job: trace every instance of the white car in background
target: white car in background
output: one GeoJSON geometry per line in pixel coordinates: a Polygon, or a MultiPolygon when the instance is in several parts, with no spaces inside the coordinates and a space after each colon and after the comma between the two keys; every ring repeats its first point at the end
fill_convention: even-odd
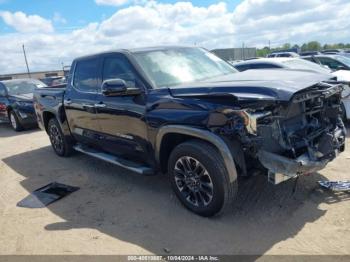
{"type": "Polygon", "coordinates": [[[274,58],[283,57],[285,58],[290,57],[299,57],[299,55],[297,53],[293,52],[275,52],[277,53],[272,53],[267,55],[267,58],[274,58]]]}
{"type": "Polygon", "coordinates": [[[279,68],[287,69],[308,71],[312,71],[317,72],[323,74],[328,74],[332,76],[336,77],[337,81],[343,82],[346,86],[342,94],[342,98],[343,116],[344,119],[350,120],[350,70],[341,70],[333,71],[328,68],[312,62],[299,58],[292,57],[294,58],[264,58],[249,60],[244,61],[232,64],[238,71],[244,71],[252,69],[281,69],[279,68]]]}

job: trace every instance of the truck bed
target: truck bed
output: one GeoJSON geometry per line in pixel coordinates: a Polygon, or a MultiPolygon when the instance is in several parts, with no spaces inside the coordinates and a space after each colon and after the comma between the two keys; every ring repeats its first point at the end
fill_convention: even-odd
{"type": "Polygon", "coordinates": [[[63,100],[66,89],[65,87],[47,87],[45,88],[38,88],[34,90],[34,95],[33,99],[38,121],[40,128],[44,129],[43,122],[43,112],[50,112],[57,116],[60,109],[63,105],[63,100]]]}

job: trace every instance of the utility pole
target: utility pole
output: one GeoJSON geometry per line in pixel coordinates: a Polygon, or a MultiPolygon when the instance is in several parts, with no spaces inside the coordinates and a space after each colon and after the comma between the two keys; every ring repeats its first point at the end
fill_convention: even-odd
{"type": "Polygon", "coordinates": [[[30,79],[31,77],[31,76],[28,63],[25,50],[24,43],[22,46],[24,56],[27,69],[27,72],[30,79]]]}

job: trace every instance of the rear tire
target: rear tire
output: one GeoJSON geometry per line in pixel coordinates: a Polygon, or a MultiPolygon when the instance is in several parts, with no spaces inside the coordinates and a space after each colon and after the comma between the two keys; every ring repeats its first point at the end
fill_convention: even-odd
{"type": "Polygon", "coordinates": [[[64,135],[58,122],[56,118],[52,118],[49,120],[48,127],[48,133],[52,147],[57,155],[63,157],[67,157],[71,154],[73,150],[72,146],[73,146],[67,139],[64,135]]]}
{"type": "Polygon", "coordinates": [[[216,215],[222,212],[231,206],[236,196],[238,186],[237,179],[231,183],[222,157],[214,146],[198,140],[190,140],[179,145],[172,151],[169,158],[168,167],[169,178],[173,189],[178,198],[184,206],[193,212],[201,216],[208,217],[216,215]]]}
{"type": "Polygon", "coordinates": [[[9,120],[11,125],[14,130],[14,131],[18,132],[23,130],[23,126],[21,125],[17,116],[15,112],[11,110],[9,113],[9,120]]]}

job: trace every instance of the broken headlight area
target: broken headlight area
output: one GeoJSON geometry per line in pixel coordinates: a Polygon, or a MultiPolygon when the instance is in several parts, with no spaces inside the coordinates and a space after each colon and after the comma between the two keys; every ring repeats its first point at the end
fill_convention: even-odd
{"type": "MultiPolygon", "coordinates": [[[[241,139],[245,140],[246,136],[250,136],[252,139],[256,139],[258,129],[257,128],[259,122],[266,120],[268,116],[272,116],[274,113],[276,105],[275,103],[267,100],[264,106],[254,107],[244,107],[240,109],[233,109],[229,108],[222,111],[223,115],[225,118],[225,124],[219,127],[218,133],[225,135],[238,135],[241,139]]],[[[260,104],[263,102],[259,100],[260,104]]]]}
{"type": "Polygon", "coordinates": [[[334,85],[327,83],[322,83],[306,91],[296,94],[290,102],[286,106],[282,107],[278,115],[274,115],[269,118],[270,123],[262,121],[257,123],[258,136],[263,137],[257,156],[262,165],[274,174],[280,173],[290,177],[302,174],[315,172],[325,167],[325,165],[336,157],[337,153],[344,151],[345,145],[346,130],[340,116],[341,85],[334,85]]]}

